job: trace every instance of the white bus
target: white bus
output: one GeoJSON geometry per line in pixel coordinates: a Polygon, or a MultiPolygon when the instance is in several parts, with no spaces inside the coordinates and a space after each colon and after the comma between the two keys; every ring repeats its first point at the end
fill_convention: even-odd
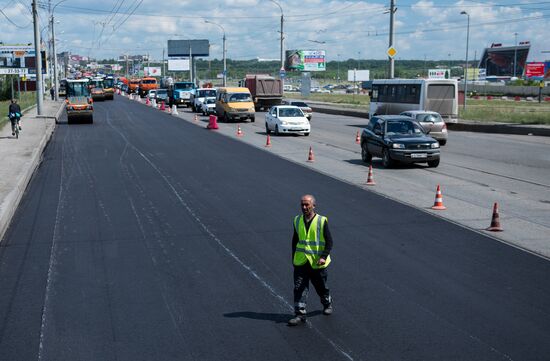
{"type": "Polygon", "coordinates": [[[458,85],[456,80],[452,79],[392,79],[390,80],[373,80],[372,87],[369,114],[369,118],[376,115],[393,114],[399,114],[404,111],[417,110],[434,111],[440,113],[443,118],[446,122],[456,123],[458,119],[458,85]]]}

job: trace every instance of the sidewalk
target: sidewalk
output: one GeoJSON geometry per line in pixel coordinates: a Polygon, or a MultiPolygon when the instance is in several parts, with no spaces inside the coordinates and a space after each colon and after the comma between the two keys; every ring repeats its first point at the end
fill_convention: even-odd
{"type": "Polygon", "coordinates": [[[42,153],[54,130],[56,122],[64,108],[64,103],[60,101],[43,100],[43,115],[38,116],[36,106],[24,112],[21,122],[22,130],[18,139],[11,135],[11,124],[9,120],[0,130],[0,154],[2,154],[2,163],[0,167],[0,242],[3,237],[18,206],[24,192],[35,170],[41,161],[42,153]]]}

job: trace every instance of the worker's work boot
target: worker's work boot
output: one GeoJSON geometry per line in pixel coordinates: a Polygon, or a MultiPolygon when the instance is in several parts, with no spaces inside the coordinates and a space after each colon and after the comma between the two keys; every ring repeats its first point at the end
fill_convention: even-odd
{"type": "Polygon", "coordinates": [[[332,305],[330,305],[326,306],[323,310],[323,314],[329,316],[327,315],[331,315],[333,312],[333,310],[332,305]]]}
{"type": "Polygon", "coordinates": [[[304,315],[296,315],[296,316],[288,321],[288,326],[297,326],[301,324],[305,324],[306,320],[306,316],[304,315]]]}

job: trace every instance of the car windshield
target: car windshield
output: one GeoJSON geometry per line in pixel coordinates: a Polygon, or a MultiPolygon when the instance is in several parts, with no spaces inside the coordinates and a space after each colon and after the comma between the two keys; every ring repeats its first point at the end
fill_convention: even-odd
{"type": "Polygon", "coordinates": [[[205,100],[206,104],[215,104],[215,98],[209,98],[205,100]]]}
{"type": "Polygon", "coordinates": [[[81,96],[88,96],[89,94],[87,83],[83,82],[71,82],[67,84],[67,95],[70,96],[76,97],[81,96]]]}
{"type": "Polygon", "coordinates": [[[417,114],[416,119],[417,121],[422,122],[430,122],[437,123],[444,122],[439,114],[435,114],[429,113],[427,114],[417,114]]]}
{"type": "Polygon", "coordinates": [[[215,97],[216,95],[216,91],[212,89],[208,90],[202,90],[198,92],[198,96],[201,97],[215,97]]]}
{"type": "Polygon", "coordinates": [[[280,108],[279,111],[279,117],[302,117],[303,115],[302,111],[298,108],[280,108]]]}
{"type": "Polygon", "coordinates": [[[142,83],[145,84],[156,84],[156,80],[143,80],[142,83]]]}
{"type": "Polygon", "coordinates": [[[165,90],[156,90],[156,94],[159,95],[166,95],[167,93],[167,91],[165,90]]]}
{"type": "Polygon", "coordinates": [[[421,127],[417,123],[408,121],[388,121],[387,126],[386,135],[405,135],[420,136],[424,133],[421,127]]]}
{"type": "Polygon", "coordinates": [[[306,103],[302,102],[293,102],[290,104],[296,106],[301,107],[309,107],[306,103]]]}
{"type": "Polygon", "coordinates": [[[175,83],[174,88],[177,90],[191,90],[195,87],[193,87],[193,83],[191,83],[187,82],[189,83],[175,83]]]}
{"type": "Polygon", "coordinates": [[[250,94],[246,93],[235,93],[230,95],[229,102],[250,102],[251,100],[250,94]]]}

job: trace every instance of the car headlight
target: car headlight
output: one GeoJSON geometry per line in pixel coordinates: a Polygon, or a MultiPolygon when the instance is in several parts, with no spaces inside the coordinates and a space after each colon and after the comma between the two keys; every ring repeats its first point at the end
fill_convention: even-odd
{"type": "Polygon", "coordinates": [[[283,125],[287,125],[289,123],[285,121],[281,121],[282,126],[283,125]]]}
{"type": "Polygon", "coordinates": [[[434,142],[436,143],[431,143],[430,146],[430,148],[435,149],[440,148],[440,146],[438,142],[434,142]]]}
{"type": "Polygon", "coordinates": [[[392,143],[392,148],[397,149],[404,149],[405,147],[405,145],[400,143],[392,143]]]}
{"type": "Polygon", "coordinates": [[[253,107],[249,109],[249,113],[250,112],[254,113],[255,112],[255,108],[253,107]]]}

